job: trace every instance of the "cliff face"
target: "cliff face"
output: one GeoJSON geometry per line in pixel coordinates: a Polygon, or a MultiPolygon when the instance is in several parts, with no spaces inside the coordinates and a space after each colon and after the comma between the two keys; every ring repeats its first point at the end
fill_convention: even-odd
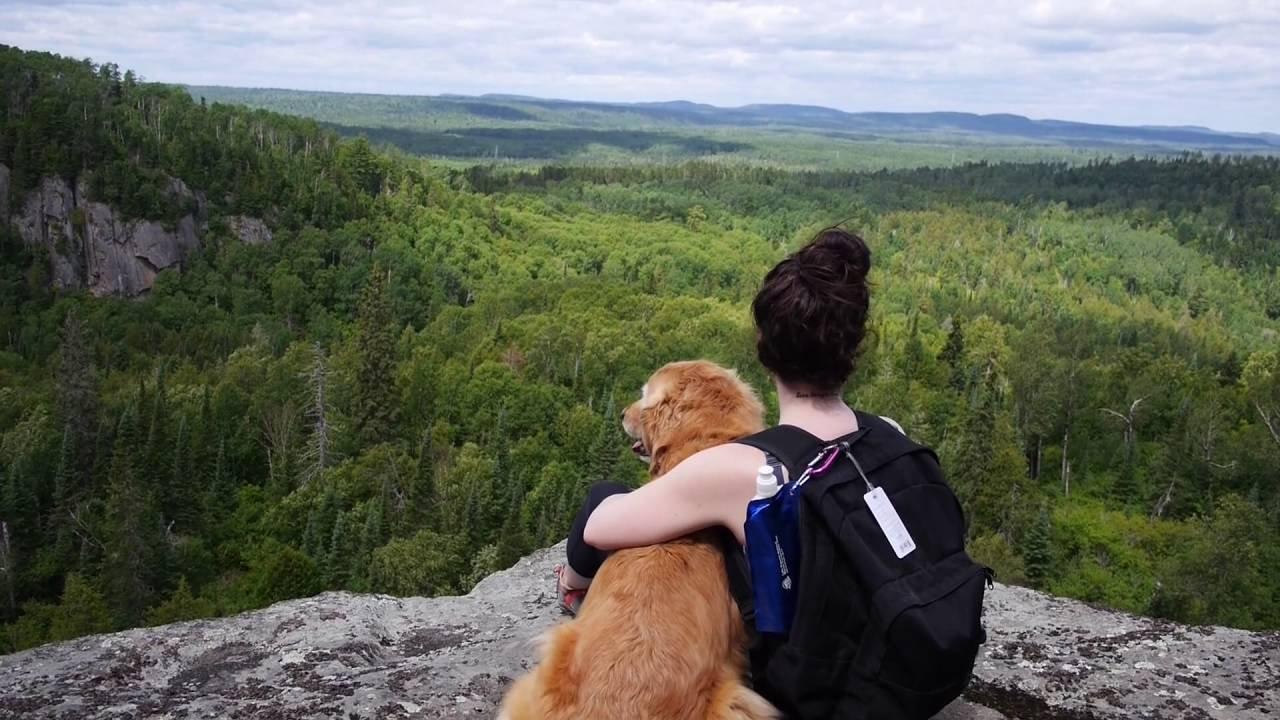
{"type": "MultiPolygon", "coordinates": [[[[187,257],[199,247],[207,228],[208,204],[203,193],[191,191],[181,180],[172,177],[165,191],[168,196],[196,210],[180,218],[172,227],[156,221],[123,219],[111,206],[90,200],[83,180],[74,185],[59,177],[44,177],[37,188],[27,193],[18,207],[9,208],[9,169],[0,164],[0,220],[10,222],[28,247],[45,249],[49,258],[50,280],[53,288],[68,290],[86,288],[95,296],[115,295],[131,297],[147,292],[153,285],[157,274],[167,268],[180,268],[187,257]]],[[[271,241],[271,233],[260,219],[233,216],[228,224],[241,240],[255,245],[271,241]]]]}
{"type": "MultiPolygon", "coordinates": [[[[461,718],[492,717],[507,683],[531,664],[535,636],[560,619],[552,594],[551,567],[563,554],[563,545],[539,552],[482,582],[468,596],[427,599],[328,593],[229,618],[192,622],[92,637],[0,657],[0,718],[461,718]]],[[[1220,628],[1189,628],[1103,611],[1018,588],[997,586],[990,594],[986,613],[990,639],[979,660],[969,698],[953,704],[943,715],[946,720],[1168,718],[1275,718],[1280,707],[1280,634],[1256,634],[1220,628]]]]}

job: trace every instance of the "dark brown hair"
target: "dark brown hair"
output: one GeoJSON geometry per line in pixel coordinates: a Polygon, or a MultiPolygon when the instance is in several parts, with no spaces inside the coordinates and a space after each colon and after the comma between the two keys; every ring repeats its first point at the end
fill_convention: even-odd
{"type": "Polygon", "coordinates": [[[758,333],[757,354],[762,365],[785,383],[817,392],[839,391],[853,371],[855,354],[864,336],[870,296],[867,277],[871,264],[871,252],[862,237],[840,228],[831,227],[821,231],[808,243],[770,270],[753,302],[752,309],[758,333]]]}

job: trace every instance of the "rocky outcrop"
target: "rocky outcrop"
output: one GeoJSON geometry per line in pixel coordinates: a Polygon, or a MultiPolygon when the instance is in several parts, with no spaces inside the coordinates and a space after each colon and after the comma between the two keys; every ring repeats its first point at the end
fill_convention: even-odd
{"type": "MultiPolygon", "coordinates": [[[[188,256],[199,247],[207,225],[208,206],[203,193],[191,191],[180,179],[170,178],[164,193],[174,202],[191,210],[172,225],[150,220],[126,220],[110,206],[90,200],[84,180],[73,184],[59,177],[44,177],[37,188],[27,193],[19,207],[8,208],[9,169],[0,164],[0,198],[0,219],[8,219],[28,247],[45,249],[49,259],[50,281],[55,289],[87,289],[94,295],[136,296],[150,290],[159,271],[181,267],[188,256]]],[[[271,241],[271,232],[261,220],[239,216],[231,219],[231,226],[246,243],[255,244],[271,241]]]]}
{"type": "MultiPolygon", "coordinates": [[[[482,582],[468,596],[427,599],[329,593],[236,616],[86,638],[0,658],[0,718],[463,718],[492,717],[507,683],[532,663],[534,638],[560,619],[551,592],[551,566],[563,553],[563,545],[539,552],[482,582]]],[[[969,699],[952,704],[941,716],[948,720],[1166,718],[1275,718],[1280,704],[1280,636],[1213,628],[1189,628],[1110,612],[1016,588],[997,586],[989,595],[987,623],[991,637],[980,658],[969,699]]]]}
{"type": "Polygon", "coordinates": [[[241,215],[229,217],[228,223],[232,233],[246,244],[256,246],[270,243],[273,239],[271,231],[261,219],[241,215]]]}

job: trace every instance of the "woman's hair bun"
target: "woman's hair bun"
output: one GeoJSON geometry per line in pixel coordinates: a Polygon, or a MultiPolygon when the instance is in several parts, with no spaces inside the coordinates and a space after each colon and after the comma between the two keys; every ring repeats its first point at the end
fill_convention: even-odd
{"type": "Polygon", "coordinates": [[[829,227],[820,231],[809,244],[795,254],[796,261],[808,270],[814,270],[824,274],[830,271],[837,271],[843,276],[839,279],[845,283],[860,284],[865,283],[871,264],[871,253],[866,243],[860,236],[839,227],[829,227]]]}
{"type": "Polygon", "coordinates": [[[853,370],[854,357],[864,336],[870,298],[870,289],[867,279],[871,263],[871,253],[866,243],[858,235],[837,227],[821,230],[810,242],[782,261],[768,273],[753,302],[753,314],[758,332],[757,355],[763,366],[785,381],[800,386],[826,391],[842,387],[853,370]]]}

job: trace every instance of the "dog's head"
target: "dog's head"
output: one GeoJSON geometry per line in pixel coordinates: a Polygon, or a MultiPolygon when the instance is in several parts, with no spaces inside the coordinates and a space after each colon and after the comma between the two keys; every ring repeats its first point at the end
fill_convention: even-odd
{"type": "Polygon", "coordinates": [[[707,361],[686,361],[667,364],[652,375],[643,388],[640,399],[626,408],[623,414],[623,428],[634,441],[632,450],[650,464],[650,477],[656,477],[668,471],[686,457],[708,447],[724,443],[757,432],[763,428],[763,408],[754,391],[731,370],[707,361]]]}

